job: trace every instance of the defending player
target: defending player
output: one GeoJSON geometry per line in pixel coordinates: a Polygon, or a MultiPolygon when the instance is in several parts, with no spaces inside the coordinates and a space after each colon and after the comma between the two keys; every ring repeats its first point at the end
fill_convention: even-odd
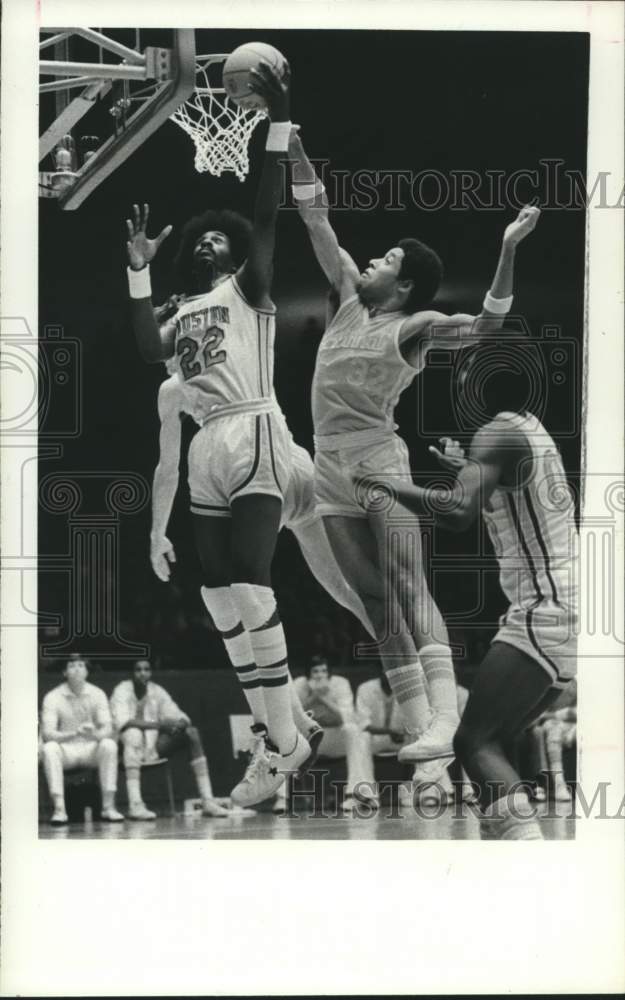
{"type": "Polygon", "coordinates": [[[310,754],[310,746],[297,729],[291,711],[285,639],[271,584],[270,570],[282,514],[282,503],[291,472],[290,435],[272,394],[275,309],[270,297],[276,219],[281,192],[282,170],[290,132],[288,67],[282,78],[263,62],[253,73],[253,89],[264,96],[271,120],[252,226],[236,213],[211,212],[190,221],[185,228],[179,258],[189,284],[189,294],[172,319],[159,326],[152,304],[148,265],[172,227],[166,227],[154,241],[146,236],[148,209],[134,208],[134,221],[128,220],[129,277],[135,335],[145,361],[163,361],[175,354],[189,400],[202,427],[193,440],[189,454],[189,478],[194,529],[203,572],[205,603],[230,652],[234,645],[250,667],[259,671],[268,718],[269,735],[279,754],[268,750],[258,755],[252,778],[242,795],[232,798],[240,805],[251,805],[274,794],[288,771],[297,770],[310,754]]]}
{"type": "MultiPolygon", "coordinates": [[[[572,500],[558,449],[538,418],[523,409],[528,387],[519,385],[519,376],[509,374],[490,395],[484,378],[481,396],[494,418],[475,432],[466,461],[441,457],[441,463],[458,474],[451,489],[421,488],[390,479],[387,484],[400,503],[419,516],[427,512],[443,527],[462,532],[482,513],[497,557],[502,588],[510,603],[490,648],[477,673],[454,742],[456,753],[472,780],[479,786],[485,832],[504,839],[541,839],[541,832],[519,777],[506,756],[505,747],[546,710],[576,673],[577,593],[578,540],[572,500]]],[[[470,370],[484,362],[483,372],[489,371],[489,345],[482,345],[474,351],[459,378],[459,391],[464,392],[470,370]]]]}
{"type": "Polygon", "coordinates": [[[361,597],[376,631],[386,674],[400,707],[410,743],[405,756],[417,761],[435,760],[433,766],[422,765],[414,776],[435,779],[442,771],[444,758],[452,755],[452,739],[458,722],[454,674],[446,627],[427,587],[421,555],[419,530],[393,524],[393,532],[401,537],[399,547],[387,544],[387,514],[362,510],[355,495],[353,476],[387,472],[411,482],[407,445],[396,435],[393,413],[401,393],[424,367],[427,351],[438,346],[456,350],[478,335],[499,330],[510,307],[515,253],[518,243],[533,230],[539,215],[538,208],[523,208],[516,221],[506,228],[497,270],[479,317],[463,314],[448,316],[429,308],[442,276],[442,263],[434,251],[416,239],[403,239],[360,273],[352,258],[340,247],[330,223],[322,187],[296,133],[292,133],[290,147],[295,197],[318,260],[339,299],[339,309],[325,333],[318,352],[312,393],[317,501],[335,557],[345,577],[361,597]]]}

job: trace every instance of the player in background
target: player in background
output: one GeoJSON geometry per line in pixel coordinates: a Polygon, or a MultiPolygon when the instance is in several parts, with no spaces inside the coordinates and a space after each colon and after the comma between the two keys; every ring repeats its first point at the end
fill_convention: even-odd
{"type": "Polygon", "coordinates": [[[501,587],[510,603],[476,676],[454,741],[455,753],[480,792],[484,834],[504,839],[541,839],[542,834],[519,776],[508,759],[505,749],[553,703],[576,673],[578,539],[572,498],[557,447],[537,417],[525,410],[528,393],[522,374],[509,372],[488,381],[491,347],[482,343],[463,364],[457,390],[464,393],[473,366],[486,373],[481,385],[482,401],[492,418],[477,430],[471,442],[467,460],[440,455],[442,465],[456,473],[456,481],[450,489],[416,487],[390,477],[386,483],[399,502],[418,516],[426,513],[447,530],[462,531],[482,514],[498,560],[501,587]]]}
{"type": "Polygon", "coordinates": [[[401,561],[387,542],[387,514],[361,508],[356,497],[353,479],[371,473],[401,475],[407,484],[412,483],[407,446],[396,434],[393,414],[400,395],[424,367],[427,353],[431,348],[457,349],[480,335],[500,329],[510,308],[516,247],[535,227],[540,210],[526,206],[506,229],[497,268],[480,316],[458,314],[447,316],[430,308],[442,276],[442,263],[435,252],[417,239],[402,239],[360,273],[353,259],[341,248],[330,224],[324,190],[295,131],[289,144],[294,197],[311,239],[315,254],[340,302],[337,312],[325,333],[318,352],[312,392],[317,500],[338,565],[361,598],[374,626],[386,675],[400,706],[408,742],[402,757],[420,762],[415,770],[415,779],[436,780],[453,754],[452,741],[458,722],[454,673],[446,626],[430,594],[424,572],[419,528],[392,525],[394,533],[406,536],[399,547],[403,554],[401,561]]]}
{"type": "Polygon", "coordinates": [[[134,209],[134,220],[127,220],[130,294],[136,341],[146,362],[161,362],[175,355],[194,416],[203,424],[189,450],[189,479],[194,530],[204,578],[202,595],[235,668],[258,672],[259,686],[248,693],[265,701],[270,743],[255,756],[246,782],[232,791],[233,802],[249,806],[274,794],[289,771],[296,771],[310,757],[310,745],[298,731],[292,715],[286,645],[271,583],[271,565],[281,520],[284,495],[291,473],[290,435],[273,395],[273,353],[275,333],[275,307],[270,297],[276,220],[282,187],[282,162],[288,155],[290,89],[288,66],[282,77],[264,62],[252,74],[254,90],[263,96],[271,119],[252,225],[234,212],[210,212],[190,221],[184,229],[178,260],[187,282],[186,299],[172,318],[159,326],[152,304],[148,265],[171,230],[168,225],[154,240],[147,238],[148,207],[134,209]]]}

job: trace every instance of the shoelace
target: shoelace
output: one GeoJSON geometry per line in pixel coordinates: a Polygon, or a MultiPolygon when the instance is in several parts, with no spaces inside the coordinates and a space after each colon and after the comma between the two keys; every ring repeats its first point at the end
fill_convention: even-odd
{"type": "Polygon", "coordinates": [[[264,741],[264,739],[258,738],[252,751],[252,756],[243,780],[250,781],[255,778],[262,762],[266,762],[266,751],[264,741]]]}

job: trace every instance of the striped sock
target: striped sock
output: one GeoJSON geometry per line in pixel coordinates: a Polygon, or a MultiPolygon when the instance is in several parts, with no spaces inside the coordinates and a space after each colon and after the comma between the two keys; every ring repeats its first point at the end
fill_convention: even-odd
{"type": "Polygon", "coordinates": [[[457,692],[451,652],[448,646],[440,644],[432,644],[419,649],[419,656],[427,684],[430,705],[435,715],[448,717],[450,721],[458,723],[457,692]]]}
{"type": "Polygon", "coordinates": [[[221,636],[229,658],[237,675],[255,722],[267,726],[267,712],[264,697],[261,676],[255,661],[249,634],[241,622],[239,612],[233,599],[230,587],[210,588],[202,587],[201,592],[203,600],[221,636]]]}
{"type": "Polygon", "coordinates": [[[405,727],[409,734],[417,736],[426,730],[429,724],[431,714],[428,701],[423,670],[418,662],[384,670],[399,707],[405,727]]]}
{"type": "Polygon", "coordinates": [[[291,752],[295,744],[297,732],[293,717],[290,681],[283,625],[279,622],[250,632],[250,636],[255,657],[261,676],[266,707],[269,720],[268,726],[271,737],[283,754],[291,752]]]}

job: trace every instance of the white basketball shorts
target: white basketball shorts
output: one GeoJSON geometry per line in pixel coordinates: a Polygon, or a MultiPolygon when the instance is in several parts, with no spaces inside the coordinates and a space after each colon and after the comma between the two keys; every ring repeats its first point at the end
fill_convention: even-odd
{"type": "Polygon", "coordinates": [[[577,614],[572,608],[544,599],[527,605],[511,605],[499,622],[499,629],[493,640],[503,642],[516,647],[540,664],[549,675],[555,687],[562,688],[577,675],[577,614]]]}
{"type": "Polygon", "coordinates": [[[278,411],[227,414],[209,420],[196,434],[191,443],[188,458],[188,475],[192,513],[207,516],[230,516],[232,501],[244,496],[259,494],[275,496],[283,502],[292,471],[291,452],[291,437],[283,417],[278,411]]]}
{"type": "Polygon", "coordinates": [[[337,450],[319,450],[315,456],[315,489],[318,513],[322,515],[338,514],[352,517],[367,518],[369,513],[363,490],[355,486],[354,479],[378,475],[391,483],[412,483],[408,448],[403,440],[393,433],[385,440],[337,450]]]}

